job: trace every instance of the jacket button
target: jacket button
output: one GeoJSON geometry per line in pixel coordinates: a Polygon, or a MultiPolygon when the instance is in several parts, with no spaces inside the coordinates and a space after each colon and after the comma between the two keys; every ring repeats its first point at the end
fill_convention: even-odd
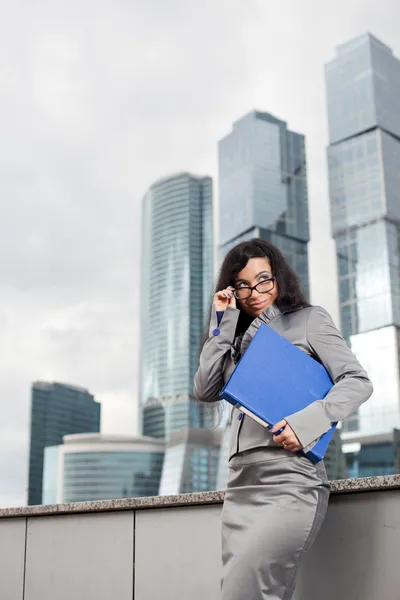
{"type": "Polygon", "coordinates": [[[220,330],[217,328],[213,330],[213,335],[216,336],[220,335],[220,330]]]}
{"type": "Polygon", "coordinates": [[[238,419],[239,421],[242,420],[243,416],[243,413],[241,413],[238,415],[238,419]]]}

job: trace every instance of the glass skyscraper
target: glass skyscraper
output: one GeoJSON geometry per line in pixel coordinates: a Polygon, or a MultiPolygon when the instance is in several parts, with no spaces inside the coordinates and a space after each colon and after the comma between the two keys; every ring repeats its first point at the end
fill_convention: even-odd
{"type": "Polygon", "coordinates": [[[93,433],[95,434],[77,434],[64,436],[62,445],[45,448],[43,488],[43,499],[45,504],[50,504],[125,498],[157,495],[159,486],[164,455],[164,441],[134,436],[93,433]]]}
{"type": "Polygon", "coordinates": [[[42,504],[43,467],[45,447],[61,444],[64,435],[75,433],[100,432],[100,404],[95,401],[93,396],[84,388],[58,383],[36,382],[32,385],[29,470],[28,505],[42,504]]]}
{"type": "MultiPolygon", "coordinates": [[[[181,173],[161,180],[152,185],[143,200],[141,280],[141,340],[140,363],[140,391],[142,426],[143,435],[170,440],[172,433],[193,428],[213,427],[214,415],[210,407],[198,403],[193,396],[193,379],[198,366],[199,350],[213,287],[213,245],[212,180],[208,177],[195,177],[187,173],[181,173]]],[[[167,446],[165,462],[170,462],[169,455],[174,450],[167,446]]],[[[182,480],[177,493],[186,486],[182,480]]]]}
{"type": "Polygon", "coordinates": [[[400,265],[400,63],[390,49],[370,34],[366,34],[338,47],[336,57],[326,65],[326,77],[330,144],[328,150],[332,233],[336,243],[342,332],[367,370],[374,385],[374,394],[358,413],[344,424],[344,436],[347,441],[348,467],[353,475],[373,475],[393,472],[394,454],[392,441],[394,428],[400,425],[399,387],[400,265]]]}
{"type": "Polygon", "coordinates": [[[202,492],[217,489],[217,480],[222,433],[222,427],[211,430],[205,428],[199,429],[192,428],[179,431],[172,434],[168,442],[159,491],[160,495],[169,495],[178,493],[189,493],[202,492]]]}
{"type": "Polygon", "coordinates": [[[286,123],[265,112],[253,111],[234,123],[232,132],[219,142],[219,260],[237,243],[257,237],[270,241],[280,249],[299,276],[304,293],[309,296],[308,258],[307,249],[309,237],[307,178],[305,139],[303,135],[288,130],[286,123]]]}

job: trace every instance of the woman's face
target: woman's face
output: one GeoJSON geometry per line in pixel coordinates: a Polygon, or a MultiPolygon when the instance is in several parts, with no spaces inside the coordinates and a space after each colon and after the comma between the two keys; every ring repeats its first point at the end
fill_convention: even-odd
{"type": "Polygon", "coordinates": [[[250,290],[244,290],[243,288],[250,288],[260,283],[257,290],[252,290],[251,295],[247,298],[237,300],[241,308],[248,314],[254,318],[258,316],[267,308],[275,303],[278,297],[278,286],[275,280],[271,281],[272,275],[270,263],[267,258],[251,258],[243,270],[238,273],[235,283],[235,289],[238,294],[243,289],[242,295],[250,294],[250,290]]]}

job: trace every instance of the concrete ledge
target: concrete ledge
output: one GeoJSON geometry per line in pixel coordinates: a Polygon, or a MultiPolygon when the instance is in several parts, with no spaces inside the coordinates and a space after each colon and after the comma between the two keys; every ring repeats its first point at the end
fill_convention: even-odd
{"type": "MultiPolygon", "coordinates": [[[[145,497],[111,500],[95,501],[53,505],[43,505],[0,509],[0,518],[22,517],[29,516],[41,516],[63,514],[105,512],[123,510],[134,510],[213,504],[223,503],[224,491],[209,491],[209,492],[163,496],[145,497]]],[[[391,475],[366,478],[337,480],[330,483],[332,494],[341,494],[400,489],[400,475],[391,475]]]]}

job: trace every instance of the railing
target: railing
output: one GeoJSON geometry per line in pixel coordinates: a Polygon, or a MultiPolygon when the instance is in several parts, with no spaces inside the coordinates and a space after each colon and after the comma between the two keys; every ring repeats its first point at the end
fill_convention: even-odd
{"type": "MultiPolygon", "coordinates": [[[[121,500],[0,510],[0,600],[218,600],[220,581],[220,515],[223,492],[209,492],[201,494],[121,500]]],[[[294,600],[397,600],[400,588],[400,475],[367,479],[332,482],[332,494],[327,517],[318,539],[303,563],[294,600]]]]}

